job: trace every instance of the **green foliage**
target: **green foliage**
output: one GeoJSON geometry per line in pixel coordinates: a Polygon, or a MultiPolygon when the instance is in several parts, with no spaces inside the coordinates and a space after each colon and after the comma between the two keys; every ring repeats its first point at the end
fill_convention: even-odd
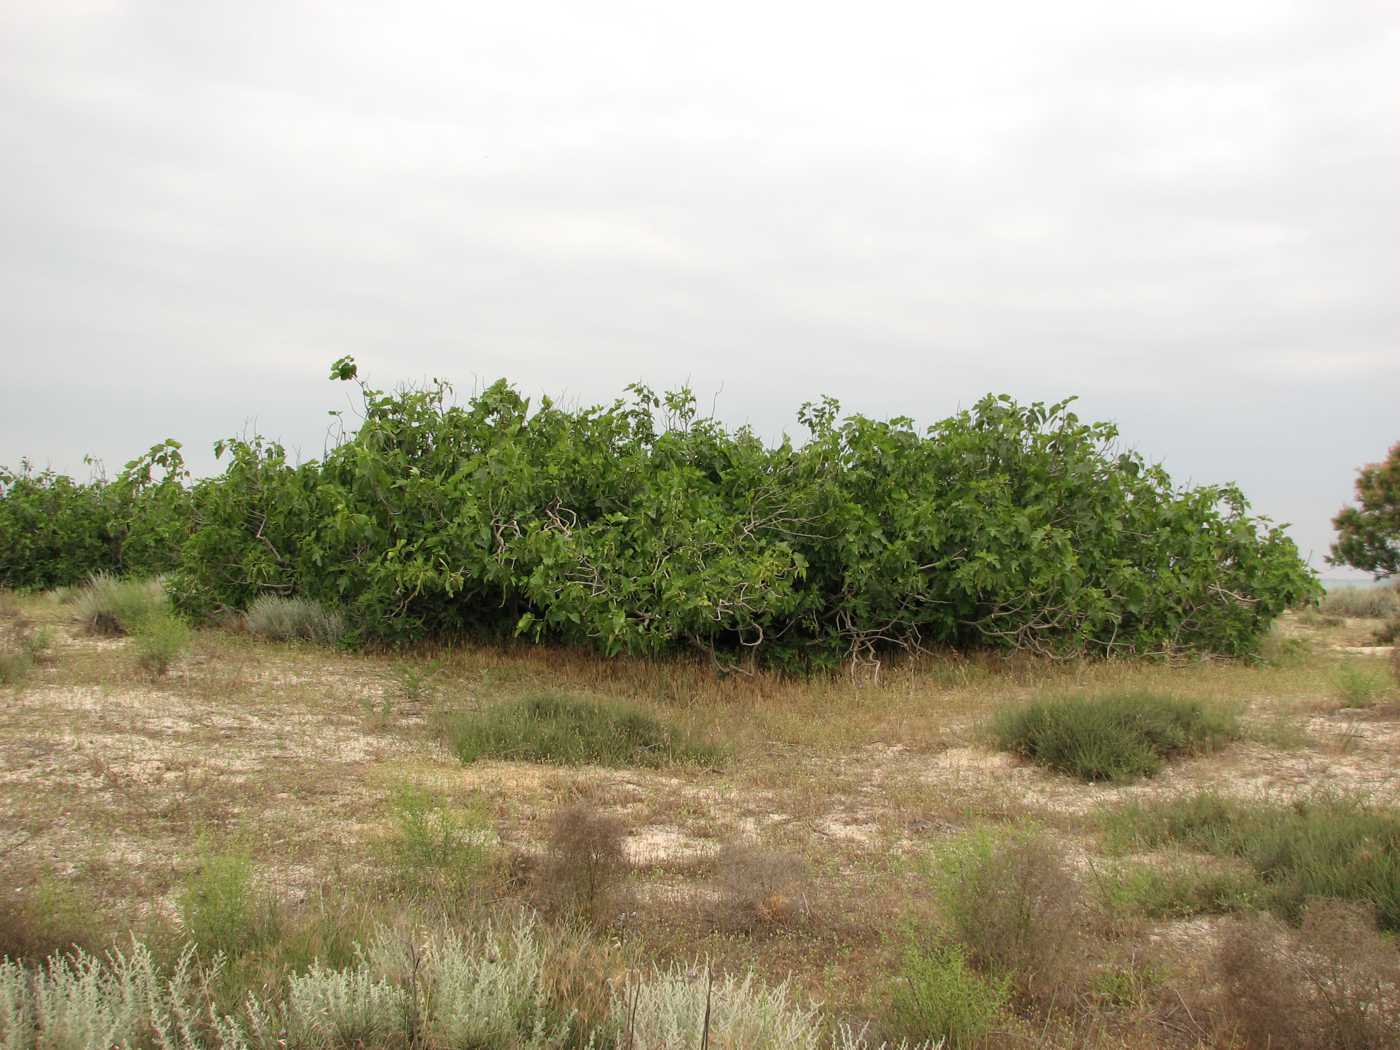
{"type": "Polygon", "coordinates": [[[202,950],[236,956],[257,948],[276,937],[278,929],[276,911],[271,901],[260,896],[254,886],[252,861],[247,853],[238,851],[218,852],[206,849],[198,867],[187,879],[179,899],[180,917],[188,938],[202,950]]]}
{"type": "Polygon", "coordinates": [[[1389,674],[1378,660],[1371,663],[1349,661],[1339,666],[1332,675],[1336,697],[1345,708],[1365,708],[1373,706],[1389,688],[1389,674]]]}
{"type": "Polygon", "coordinates": [[[656,767],[675,763],[714,766],[724,759],[720,748],[692,737],[676,727],[661,722],[636,705],[620,702],[577,699],[564,694],[543,692],[488,707],[484,712],[464,712],[444,717],[445,729],[454,749],[464,762],[493,758],[567,765],[639,766],[656,767]]]}
{"type": "Polygon", "coordinates": [[[1139,915],[1155,919],[1181,919],[1204,914],[1221,914],[1253,910],[1268,896],[1255,873],[1201,863],[1177,863],[1166,866],[1155,863],[1136,863],[1122,866],[1107,874],[1099,884],[1104,902],[1111,913],[1139,915]]]}
{"type": "Polygon", "coordinates": [[[91,633],[103,635],[119,635],[135,633],[143,621],[169,614],[169,604],[161,583],[152,579],[121,579],[107,572],[97,572],[92,575],[75,599],[75,614],[80,624],[91,633]]]}
{"type": "Polygon", "coordinates": [[[962,949],[956,945],[943,945],[931,949],[911,948],[906,954],[892,1002],[892,1022],[897,1031],[915,1039],[940,1039],[951,1050],[970,1050],[992,1031],[1010,996],[1010,977],[993,979],[982,976],[969,967],[962,949]]]}
{"type": "Polygon", "coordinates": [[[281,445],[256,437],[219,442],[223,474],[188,485],[172,442],[157,446],[108,486],[22,472],[0,476],[0,538],[21,531],[20,520],[58,522],[42,550],[29,540],[0,567],[0,584],[49,587],[103,568],[119,573],[166,571],[177,608],[192,617],[246,608],[263,593],[302,598],[344,611],[352,638],[396,641],[460,633],[584,644],[609,654],[699,649],[719,661],[811,669],[925,644],[1106,655],[1199,651],[1250,655],[1280,612],[1321,593],[1283,529],[1253,515],[1236,487],[1177,488],[1162,469],[1118,448],[1114,426],[1082,423],[1066,403],[1023,405],[997,395],[921,431],[908,419],[841,418],[835,400],[804,405],[797,416],[810,438],[766,445],[746,427],[732,431],[700,414],[691,390],[658,395],[640,384],[611,404],[567,411],[545,398],[535,407],[502,380],[459,405],[445,382],[387,393],[368,386],[347,357],[332,365],[332,378],[359,384],[363,421],[321,460],[293,466],[281,445]]]}
{"type": "Polygon", "coordinates": [[[1355,492],[1359,506],[1343,508],[1332,521],[1338,536],[1327,560],[1334,565],[1345,565],[1371,572],[1378,578],[1400,573],[1400,443],[1391,448],[1385,461],[1361,467],[1355,483],[1355,492]]]}
{"type": "Polygon", "coordinates": [[[192,634],[190,627],[173,612],[165,611],[138,621],[134,634],[138,666],[152,675],[158,677],[164,675],[190,642],[192,634]]]}
{"type": "Polygon", "coordinates": [[[268,594],[263,594],[253,600],[244,615],[245,628],[252,634],[275,641],[307,640],[322,644],[335,644],[345,632],[344,618],[339,612],[307,599],[268,594]]]}
{"type": "Polygon", "coordinates": [[[1261,885],[1261,903],[1295,921],[1309,898],[1326,897],[1362,902],[1374,907],[1381,928],[1400,931],[1400,812],[1345,796],[1321,794],[1286,805],[1256,801],[1239,801],[1206,792],[1184,798],[1123,807],[1108,818],[1109,841],[1121,848],[1143,849],[1172,844],[1222,857],[1237,857],[1251,866],[1261,885]]]}
{"type": "Polygon", "coordinates": [[[480,809],[458,809],[419,789],[404,784],[394,795],[391,809],[395,833],[390,849],[404,885],[414,893],[436,892],[456,896],[466,893],[488,866],[494,836],[486,816],[480,809]]]}
{"type": "Polygon", "coordinates": [[[1025,706],[1002,710],[994,720],[993,731],[998,746],[1044,766],[1088,780],[1122,781],[1157,773],[1167,758],[1217,749],[1240,734],[1238,715],[1234,710],[1193,700],[1157,694],[1130,692],[1091,697],[1071,696],[1039,700],[1025,706]]]}
{"type": "Polygon", "coordinates": [[[42,589],[78,583],[96,572],[155,576],[176,566],[191,525],[186,471],[178,442],[167,439],[128,464],[113,482],[98,476],[85,484],[47,470],[36,473],[27,460],[16,470],[0,467],[0,585],[24,589],[42,589]]]}

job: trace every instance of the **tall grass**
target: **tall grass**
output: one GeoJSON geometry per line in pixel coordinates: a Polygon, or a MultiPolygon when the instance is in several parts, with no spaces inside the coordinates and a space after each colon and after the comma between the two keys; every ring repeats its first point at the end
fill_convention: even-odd
{"type": "Polygon", "coordinates": [[[75,603],[75,614],[80,624],[90,633],[102,635],[121,635],[133,633],[144,620],[169,611],[169,603],[161,582],[154,579],[124,579],[100,571],[92,575],[77,596],[75,603]]]}
{"type": "Polygon", "coordinates": [[[1144,692],[1117,692],[1093,697],[1075,696],[1051,697],[999,712],[991,727],[997,746],[1052,769],[1092,781],[1122,781],[1157,773],[1168,758],[1214,750],[1240,735],[1239,717],[1234,709],[1197,700],[1144,692]]]}
{"type": "Polygon", "coordinates": [[[1120,849],[1150,849],[1173,844],[1215,856],[1240,858],[1252,869],[1257,880],[1259,902],[1290,919],[1298,920],[1308,899],[1323,897],[1363,902],[1374,908],[1381,928],[1400,932],[1400,811],[1347,796],[1322,793],[1290,804],[1234,800],[1209,791],[1184,798],[1127,805],[1105,818],[1110,844],[1120,849]]]}
{"type": "Polygon", "coordinates": [[[305,598],[281,596],[266,594],[258,597],[250,604],[242,619],[248,633],[274,641],[307,640],[322,644],[334,644],[345,635],[345,621],[342,613],[305,598]]]}
{"type": "Polygon", "coordinates": [[[1319,610],[1326,615],[1356,618],[1374,618],[1383,619],[1400,614],[1400,587],[1393,586],[1352,586],[1329,589],[1319,603],[1319,610]]]}
{"type": "Polygon", "coordinates": [[[724,758],[722,749],[654,717],[640,707],[630,703],[575,698],[562,693],[542,692],[490,707],[482,712],[461,712],[443,718],[443,726],[456,752],[464,762],[495,758],[565,765],[591,764],[620,767],[632,766],[657,767],[672,764],[718,765],[724,758]]]}

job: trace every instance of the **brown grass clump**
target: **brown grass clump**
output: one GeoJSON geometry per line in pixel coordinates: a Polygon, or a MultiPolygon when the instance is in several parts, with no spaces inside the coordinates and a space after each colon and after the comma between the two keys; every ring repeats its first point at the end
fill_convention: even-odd
{"type": "Polygon", "coordinates": [[[718,926],[746,930],[787,925],[798,919],[805,910],[806,865],[798,856],[753,845],[731,843],[721,850],[715,860],[720,893],[713,910],[713,919],[718,926]]]}
{"type": "Polygon", "coordinates": [[[612,920],[625,903],[624,883],[630,867],[624,845],[626,830],[620,819],[598,811],[586,803],[576,803],[557,811],[552,821],[544,859],[535,873],[541,902],[553,912],[576,916],[595,925],[604,925],[612,920]]]}
{"type": "Polygon", "coordinates": [[[1299,1050],[1386,1050],[1400,1045],[1400,953],[1377,933],[1373,916],[1363,907],[1340,901],[1319,899],[1307,908],[1300,933],[1292,934],[1276,920],[1261,916],[1229,924],[1216,954],[1216,964],[1220,978],[1218,1011],[1221,1035],[1247,1050],[1293,1047],[1299,1050]]]}
{"type": "Polygon", "coordinates": [[[99,952],[104,945],[104,938],[92,919],[94,904],[68,884],[46,876],[31,887],[0,906],[0,956],[19,961],[38,962],[54,954],[71,952],[79,948],[89,954],[99,952]]]}

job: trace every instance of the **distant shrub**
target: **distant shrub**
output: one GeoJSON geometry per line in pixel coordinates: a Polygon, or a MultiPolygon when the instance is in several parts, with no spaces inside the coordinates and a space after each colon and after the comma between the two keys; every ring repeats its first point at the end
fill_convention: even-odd
{"type": "Polygon", "coordinates": [[[1400,932],[1400,811],[1345,796],[1320,794],[1288,804],[1234,800],[1208,791],[1191,796],[1121,807],[1106,818],[1111,843],[1121,849],[1149,849],[1172,844],[1218,856],[1239,858],[1253,869],[1260,883],[1259,903],[1295,921],[1299,919],[1309,898],[1324,897],[1354,901],[1374,908],[1381,927],[1400,932]]]}
{"type": "Polygon", "coordinates": [[[1319,602],[1319,611],[1328,615],[1355,618],[1385,618],[1400,614],[1400,589],[1393,585],[1387,586],[1348,586],[1328,589],[1319,602]]]}
{"type": "Polygon", "coordinates": [[[984,977],[969,966],[959,945],[950,944],[928,949],[915,948],[907,952],[896,984],[892,1005],[892,1022],[895,1030],[912,1038],[937,1039],[950,1050],[972,1050],[990,1033],[1009,1001],[1011,981],[1010,975],[994,978],[984,977]]]}
{"type": "Polygon", "coordinates": [[[624,702],[579,699],[558,693],[540,693],[492,706],[481,712],[461,713],[445,718],[445,726],[455,751],[464,762],[493,758],[570,765],[638,766],[655,767],[671,764],[715,765],[723,759],[721,750],[655,718],[639,706],[624,702]]]}
{"type": "Polygon", "coordinates": [[[249,633],[274,641],[307,640],[323,644],[335,644],[346,632],[344,617],[338,610],[328,608],[310,599],[264,594],[253,600],[244,615],[244,624],[249,633]]]}
{"type": "Polygon", "coordinates": [[[190,642],[192,635],[190,627],[173,612],[165,611],[139,621],[134,629],[134,638],[138,665],[150,674],[157,677],[164,675],[190,642]]]}
{"type": "Polygon", "coordinates": [[[121,635],[134,633],[142,621],[169,611],[169,603],[159,580],[121,579],[104,571],[92,575],[76,599],[75,610],[78,621],[89,633],[101,635],[121,635]]]}
{"type": "Polygon", "coordinates": [[[1151,693],[1125,692],[1093,697],[1069,696],[1040,700],[1024,706],[1002,710],[992,723],[997,746],[1044,766],[1088,780],[1120,781],[1156,774],[1166,760],[1181,755],[1215,750],[1240,734],[1236,712],[1199,701],[1151,693]]]}

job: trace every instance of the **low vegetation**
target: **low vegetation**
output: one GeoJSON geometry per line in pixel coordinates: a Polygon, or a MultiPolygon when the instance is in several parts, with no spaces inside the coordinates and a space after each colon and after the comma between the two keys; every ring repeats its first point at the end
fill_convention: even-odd
{"type": "Polygon", "coordinates": [[[169,614],[170,606],[162,584],[154,579],[122,579],[104,571],[92,575],[76,596],[74,609],[77,619],[88,632],[96,635],[119,636],[135,633],[145,621],[169,614]]]}
{"type": "Polygon", "coordinates": [[[1092,696],[1066,696],[1044,699],[997,713],[992,732],[998,747],[1044,766],[1091,781],[1122,781],[1156,774],[1170,758],[1216,750],[1240,735],[1238,713],[1226,706],[1160,694],[1127,692],[1092,696]]]}
{"type": "Polygon", "coordinates": [[[458,712],[443,717],[442,724],[452,746],[464,763],[490,758],[568,765],[638,766],[654,767],[672,764],[715,765],[723,761],[723,750],[662,721],[635,705],[613,701],[582,699],[556,692],[543,692],[488,707],[482,712],[458,712]]]}
{"type": "Polygon", "coordinates": [[[253,600],[244,614],[243,623],[248,633],[274,641],[306,640],[321,644],[334,644],[344,636],[346,629],[343,614],[309,599],[263,594],[253,600]]]}
{"type": "Polygon", "coordinates": [[[1339,617],[1385,619],[1400,615],[1400,589],[1393,585],[1385,586],[1350,586],[1329,588],[1319,602],[1318,609],[1324,615],[1339,617]]]}
{"type": "Polygon", "coordinates": [[[1176,846],[1223,858],[1239,858],[1254,872],[1253,894],[1246,883],[1232,882],[1231,894],[1242,894],[1296,922],[1311,898],[1332,898],[1356,902],[1373,909],[1383,930],[1400,931],[1400,811],[1346,796],[1321,793],[1290,804],[1238,800],[1208,791],[1184,798],[1126,805],[1106,818],[1110,839],[1121,850],[1176,846]]]}

